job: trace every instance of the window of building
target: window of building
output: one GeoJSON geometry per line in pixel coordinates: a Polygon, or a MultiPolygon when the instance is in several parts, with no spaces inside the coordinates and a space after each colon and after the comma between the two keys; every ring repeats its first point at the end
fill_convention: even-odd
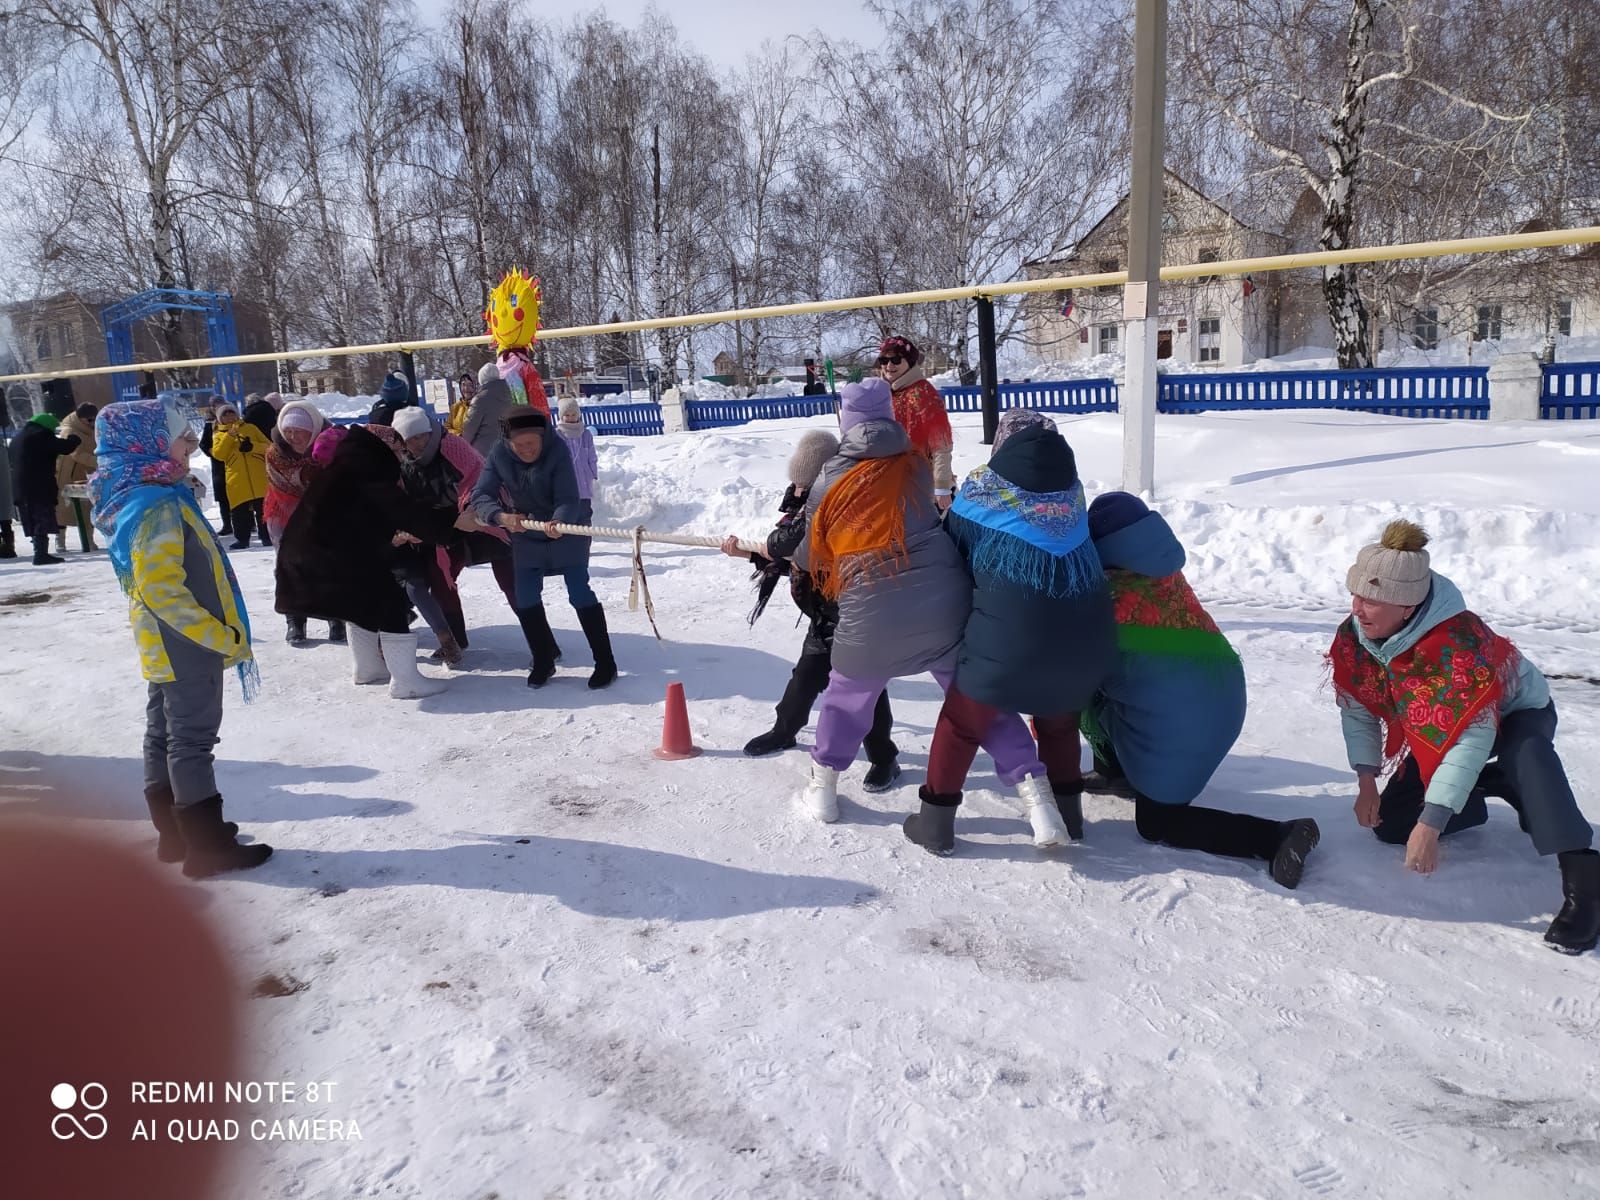
{"type": "Polygon", "coordinates": [[[1109,324],[1098,327],[1098,353],[1105,354],[1117,353],[1119,347],[1119,327],[1114,324],[1109,324]]]}
{"type": "Polygon", "coordinates": [[[46,361],[52,358],[52,351],[50,334],[48,328],[41,326],[35,330],[35,355],[37,360],[46,361]]]}
{"type": "Polygon", "coordinates": [[[56,344],[60,355],[65,358],[78,354],[77,335],[77,327],[71,324],[63,323],[58,327],[56,344]]]}
{"type": "Polygon", "coordinates": [[[1198,322],[1198,361],[1202,363],[1216,363],[1221,361],[1220,342],[1221,322],[1219,317],[1201,317],[1198,322]]]}
{"type": "Polygon", "coordinates": [[[1501,339],[1502,333],[1502,306],[1498,304],[1478,305],[1477,313],[1476,338],[1481,341],[1501,339]]]}
{"type": "Polygon", "coordinates": [[[1571,336],[1573,327],[1574,303],[1573,299],[1566,299],[1558,302],[1556,307],[1557,331],[1560,336],[1571,336]]]}
{"type": "MultiPolygon", "coordinates": [[[[1197,260],[1200,264],[1221,262],[1221,252],[1219,247],[1203,247],[1198,251],[1197,260]]],[[[1215,275],[1205,275],[1197,277],[1201,281],[1216,279],[1215,275]]]]}
{"type": "Polygon", "coordinates": [[[1438,312],[1436,308],[1418,309],[1413,316],[1413,340],[1417,348],[1425,350],[1435,349],[1439,344],[1438,312]]]}

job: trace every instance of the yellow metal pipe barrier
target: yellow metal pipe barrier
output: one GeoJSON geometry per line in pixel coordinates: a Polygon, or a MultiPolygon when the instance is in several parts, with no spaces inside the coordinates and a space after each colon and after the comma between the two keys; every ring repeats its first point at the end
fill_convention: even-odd
{"type": "MultiPolygon", "coordinates": [[[[856,310],[1126,284],[1128,273],[1122,271],[981,284],[910,292],[806,302],[612,323],[540,330],[539,337],[546,340],[856,310]]],[[[1240,275],[1340,265],[1489,253],[1600,243],[1600,226],[1559,230],[1324,251],[1163,267],[1160,279],[1178,281],[1225,275],[1240,275]]],[[[472,336],[129,364],[53,372],[35,372],[0,376],[0,384],[105,375],[133,371],[153,371],[319,357],[348,356],[485,345],[491,339],[486,335],[472,336]]]]}

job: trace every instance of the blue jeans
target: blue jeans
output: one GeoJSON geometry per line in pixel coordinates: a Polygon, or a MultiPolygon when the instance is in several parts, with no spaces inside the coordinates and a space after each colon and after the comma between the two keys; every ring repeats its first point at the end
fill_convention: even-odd
{"type": "MultiPolygon", "coordinates": [[[[542,591],[547,571],[520,566],[516,571],[515,580],[516,605],[519,610],[543,606],[542,591]]],[[[587,564],[558,572],[565,582],[570,603],[576,611],[599,604],[598,598],[590,585],[587,564]]]]}

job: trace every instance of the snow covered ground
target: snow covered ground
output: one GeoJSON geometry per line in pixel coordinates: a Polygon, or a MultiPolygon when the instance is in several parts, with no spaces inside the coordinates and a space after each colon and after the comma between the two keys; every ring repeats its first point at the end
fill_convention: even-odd
{"type": "MultiPolygon", "coordinates": [[[[1019,807],[980,758],[958,825],[958,857],[940,861],[905,842],[897,827],[919,784],[940,697],[928,677],[892,685],[905,777],[897,791],[870,797],[847,777],[840,825],[822,828],[792,813],[805,755],[749,761],[738,747],[767,724],[801,637],[782,594],[750,630],[748,569],[711,551],[649,554],[661,641],[626,606],[627,558],[603,547],[593,563],[625,676],[606,693],[584,690],[589,658],[569,608],[550,596],[565,665],[553,685],[529,694],[520,635],[484,569],[463,580],[473,648],[448,693],[417,703],[350,686],[342,648],[290,649],[272,612],[270,550],[234,556],[255,617],[265,693],[247,710],[230,682],[219,773],[230,814],[278,851],[262,870],[191,888],[195,905],[225,923],[244,986],[272,974],[294,994],[249,1000],[255,1077],[334,1080],[337,1100],[319,1114],[359,1122],[362,1142],[242,1147],[234,1197],[1142,1197],[1594,1197],[1600,1168],[1600,958],[1553,955],[1539,939],[1559,899],[1558,878],[1496,801],[1487,826],[1445,842],[1440,872],[1422,879],[1353,821],[1350,783],[1320,657],[1342,612],[1345,566],[1391,515],[1416,515],[1435,535],[1435,564],[1551,675],[1560,710],[1559,746],[1587,815],[1600,819],[1600,604],[1600,424],[1413,421],[1324,412],[1161,417],[1158,426],[1159,505],[1191,548],[1190,577],[1244,657],[1253,701],[1243,737],[1207,793],[1216,804],[1277,817],[1316,815],[1324,836],[1298,892],[1277,889],[1258,865],[1145,846],[1122,800],[1090,799],[1088,840],[1052,857],[1033,850],[1019,807]],[[664,684],[684,682],[700,759],[656,762],[664,684]]],[[[61,568],[0,563],[0,811],[81,820],[147,850],[153,844],[138,793],[143,692],[117,586],[104,559],[74,556],[61,568]],[[5,603],[44,590],[48,604],[5,603]]],[[[684,436],[602,440],[600,519],[703,533],[765,532],[801,420],[684,436]]],[[[1114,414],[1063,420],[1091,493],[1116,484],[1121,430],[1114,414]]],[[[980,462],[977,418],[957,418],[959,469],[980,462]]]]}

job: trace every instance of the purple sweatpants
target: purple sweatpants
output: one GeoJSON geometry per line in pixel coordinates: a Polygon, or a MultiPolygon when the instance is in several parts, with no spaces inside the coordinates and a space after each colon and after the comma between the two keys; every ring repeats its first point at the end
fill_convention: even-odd
{"type": "MultiPolygon", "coordinates": [[[[851,766],[871,725],[878,696],[888,684],[888,679],[853,679],[833,670],[819,703],[813,761],[842,772],[851,766]]],[[[1021,717],[1013,713],[1001,713],[979,743],[993,758],[997,775],[1010,787],[1029,775],[1043,778],[1047,775],[1033,738],[1021,717]]],[[[955,671],[954,655],[928,669],[944,692],[949,692],[955,671]]]]}

